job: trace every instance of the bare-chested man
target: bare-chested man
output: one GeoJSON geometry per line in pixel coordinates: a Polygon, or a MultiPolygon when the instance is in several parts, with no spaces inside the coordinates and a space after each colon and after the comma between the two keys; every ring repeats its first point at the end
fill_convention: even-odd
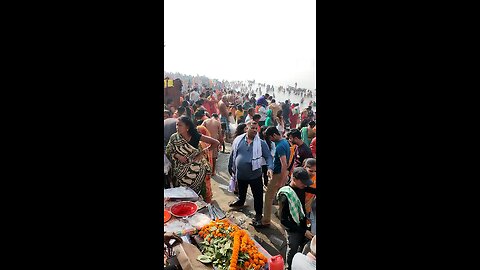
{"type": "MultiPolygon", "coordinates": [[[[205,126],[210,133],[212,138],[214,138],[220,142],[220,145],[224,145],[224,140],[222,132],[221,124],[218,118],[218,114],[214,113],[213,113],[211,118],[207,119],[203,121],[202,125],[205,126]]],[[[218,148],[213,148],[212,150],[211,148],[213,160],[212,176],[216,175],[215,174],[216,161],[218,156],[218,148]]]]}
{"type": "Polygon", "coordinates": [[[226,98],[227,97],[222,97],[222,99],[218,102],[218,106],[220,114],[220,121],[224,128],[227,140],[228,143],[230,136],[230,132],[228,120],[228,106],[229,104],[226,98]]]}
{"type": "Polygon", "coordinates": [[[270,105],[269,104],[269,108],[272,110],[272,114],[274,118],[275,122],[275,127],[276,125],[278,120],[277,118],[277,114],[278,112],[281,108],[279,104],[275,103],[275,99],[272,99],[272,101],[270,105]]]}

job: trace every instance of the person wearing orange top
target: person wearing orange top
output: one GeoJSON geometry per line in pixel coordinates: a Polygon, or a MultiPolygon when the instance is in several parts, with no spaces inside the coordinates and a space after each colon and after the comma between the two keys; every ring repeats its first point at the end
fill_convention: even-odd
{"type": "MultiPolygon", "coordinates": [[[[313,183],[313,184],[309,186],[316,189],[316,159],[314,158],[308,158],[304,160],[304,164],[303,166],[307,171],[313,183]]],[[[307,217],[310,212],[311,212],[312,208],[312,203],[316,196],[315,194],[307,193],[306,192],[305,201],[305,206],[307,214],[307,217]]]]}
{"type": "Polygon", "coordinates": [[[209,96],[208,98],[204,100],[203,105],[206,109],[210,117],[213,113],[217,113],[217,106],[216,108],[217,101],[213,96],[209,96]]]}
{"type": "Polygon", "coordinates": [[[242,107],[243,106],[239,105],[238,104],[237,109],[235,113],[235,120],[237,124],[243,123],[244,122],[243,115],[244,117],[244,112],[242,107]]]}
{"type": "MultiPolygon", "coordinates": [[[[205,179],[206,187],[206,195],[205,202],[210,203],[212,199],[213,195],[211,187],[211,179],[210,174],[207,174],[205,179]]],[[[197,127],[198,132],[203,135],[206,136],[211,137],[211,135],[207,128],[205,126],[201,125],[203,121],[204,120],[200,120],[199,124],[197,127]]],[[[211,149],[210,149],[206,152],[204,152],[206,157],[209,162],[211,167],[213,168],[214,164],[213,163],[213,154],[211,149]]],[[[210,145],[206,143],[201,141],[200,143],[203,149],[207,149],[210,145]]]]}

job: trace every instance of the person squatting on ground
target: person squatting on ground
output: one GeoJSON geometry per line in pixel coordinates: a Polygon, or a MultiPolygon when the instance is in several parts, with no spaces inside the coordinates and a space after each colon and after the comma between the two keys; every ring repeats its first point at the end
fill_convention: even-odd
{"type": "Polygon", "coordinates": [[[294,256],[297,252],[301,252],[305,243],[313,238],[313,234],[307,229],[307,221],[305,205],[305,194],[306,192],[315,194],[316,190],[317,189],[308,187],[313,183],[307,171],[302,166],[294,169],[290,184],[279,189],[276,196],[279,203],[279,214],[281,223],[285,229],[287,237],[286,265],[288,270],[291,270],[292,262],[294,256]]]}

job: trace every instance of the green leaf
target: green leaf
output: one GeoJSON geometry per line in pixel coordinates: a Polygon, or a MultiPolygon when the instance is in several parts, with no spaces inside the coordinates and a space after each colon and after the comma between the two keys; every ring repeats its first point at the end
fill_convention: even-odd
{"type": "Polygon", "coordinates": [[[212,261],[210,257],[206,255],[200,255],[197,257],[197,261],[198,260],[201,262],[206,264],[207,263],[211,263],[212,261]]]}

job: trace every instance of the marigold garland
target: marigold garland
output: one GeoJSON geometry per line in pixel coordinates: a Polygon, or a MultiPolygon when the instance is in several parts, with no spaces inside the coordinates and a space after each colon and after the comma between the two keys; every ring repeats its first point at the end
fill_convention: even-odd
{"type": "Polygon", "coordinates": [[[230,270],[236,270],[237,263],[239,254],[240,238],[240,235],[241,231],[237,231],[234,235],[234,240],[232,256],[231,257],[230,270]]]}
{"type": "Polygon", "coordinates": [[[228,220],[216,220],[205,226],[198,233],[205,241],[212,242],[214,238],[223,237],[233,237],[233,251],[230,260],[229,270],[258,270],[266,265],[267,261],[266,257],[258,251],[258,249],[253,241],[245,230],[240,229],[237,225],[228,223],[228,220]],[[242,254],[248,255],[249,259],[239,265],[239,256],[242,254]],[[223,233],[219,230],[228,230],[229,228],[234,231],[227,233],[223,233]]]}

